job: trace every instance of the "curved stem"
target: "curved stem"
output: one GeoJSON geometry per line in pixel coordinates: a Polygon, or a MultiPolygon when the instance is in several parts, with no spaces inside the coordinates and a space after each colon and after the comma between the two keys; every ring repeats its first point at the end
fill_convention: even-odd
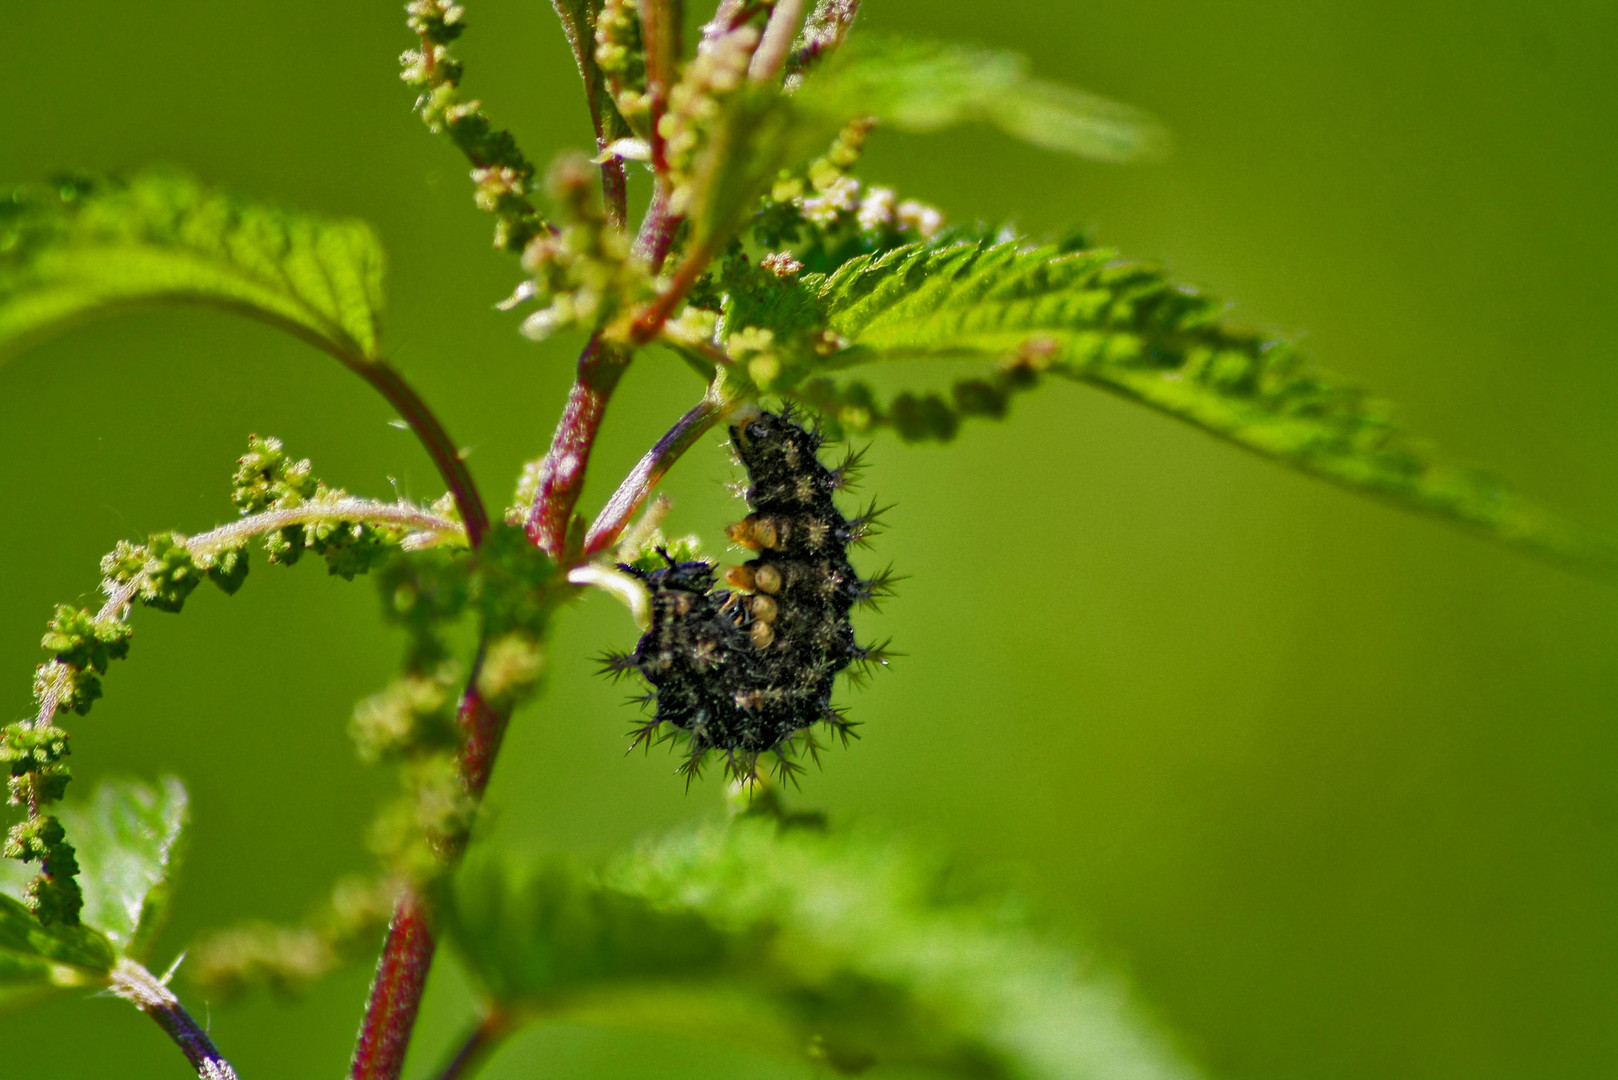
{"type": "Polygon", "coordinates": [[[152,1018],[178,1046],[201,1080],[237,1080],[237,1073],[212,1042],[208,1035],[184,1009],[168,986],[135,961],[124,958],[119,960],[109,977],[109,988],[113,994],[131,1002],[138,1009],[152,1018]]]}
{"type": "MultiPolygon", "coordinates": [[[[187,551],[194,557],[211,555],[224,548],[236,546],[247,539],[290,526],[328,521],[367,522],[410,528],[436,542],[446,539],[465,539],[465,533],[460,524],[406,503],[387,504],[364,499],[344,498],[325,503],[255,514],[183,540],[187,551]]],[[[104,624],[121,618],[148,579],[141,571],[113,589],[94,617],[94,622],[104,624]]],[[[51,681],[40,700],[33,725],[42,728],[52,723],[60,707],[61,682],[51,681]]]]}
{"type": "Polygon", "coordinates": [[[250,538],[291,526],[324,522],[358,522],[395,526],[430,535],[435,540],[451,539],[466,540],[466,532],[460,524],[407,503],[384,503],[358,498],[344,498],[325,503],[308,503],[298,507],[255,514],[185,539],[186,548],[194,556],[214,554],[221,549],[235,546],[250,538]]]}
{"type": "Polygon", "coordinates": [[[588,531],[584,546],[584,554],[593,555],[614,544],[654,487],[680,457],[736,407],[740,398],[726,389],[722,378],[717,378],[703,400],[690,410],[645,454],[612,495],[588,531]]]}
{"type": "Polygon", "coordinates": [[[615,597],[625,605],[643,633],[651,627],[650,595],[644,584],[636,578],[625,572],[597,563],[588,563],[574,567],[568,574],[568,580],[571,584],[596,587],[615,597]]]}
{"type": "Polygon", "coordinates": [[[397,410],[421,442],[433,461],[460,511],[470,546],[477,548],[489,526],[489,517],[481,496],[457,447],[426,404],[400,374],[382,361],[348,365],[383,395],[397,410]]]}

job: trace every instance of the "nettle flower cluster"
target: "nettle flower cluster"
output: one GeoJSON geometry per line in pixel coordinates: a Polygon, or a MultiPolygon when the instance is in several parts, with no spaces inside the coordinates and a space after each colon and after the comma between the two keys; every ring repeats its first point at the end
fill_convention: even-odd
{"type": "MultiPolygon", "coordinates": [[[[80,868],[61,822],[46,809],[64,796],[71,774],[66,762],[71,737],[57,724],[65,711],[84,716],[103,694],[102,681],[111,661],[127,657],[134,632],[128,618],[136,606],[179,614],[196,588],[208,581],[228,595],[238,592],[249,573],[249,543],[259,539],[267,562],[291,567],[308,551],[323,557],[330,573],[349,580],[372,569],[398,550],[418,550],[463,541],[464,530],[447,500],[430,507],[356,499],[314,477],[310,461],[291,459],[277,439],[253,437],[235,472],[231,498],[241,515],[237,522],[194,536],[171,532],[153,535],[143,542],[121,541],[102,561],[104,603],[97,609],[58,605],[41,642],[49,657],[35,672],[35,716],[0,728],[0,757],[10,768],[10,802],[27,807],[27,818],[10,829],[4,852],[6,857],[39,864],[39,872],[27,887],[26,902],[42,923],[76,924],[85,900],[76,879],[80,868]]],[[[360,731],[362,747],[378,740],[360,731]]],[[[454,738],[444,738],[439,745],[453,747],[454,738]]],[[[426,744],[406,738],[412,747],[426,744]]]]}

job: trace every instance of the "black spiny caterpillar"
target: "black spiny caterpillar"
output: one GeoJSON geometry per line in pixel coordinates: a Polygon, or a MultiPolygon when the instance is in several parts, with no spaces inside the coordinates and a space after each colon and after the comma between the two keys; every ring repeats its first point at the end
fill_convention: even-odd
{"type": "Polygon", "coordinates": [[[801,768],[792,758],[802,749],[819,758],[811,727],[823,723],[846,742],[853,726],[830,701],[836,675],[853,664],[872,665],[886,662],[882,648],[857,646],[849,614],[856,603],[871,603],[886,592],[888,575],[862,581],[849,561],[848,548],[869,534],[876,510],[849,521],[836,506],[833,493],[848,486],[856,458],[832,471],[817,458],[821,435],[800,427],[785,409],[780,415],[763,412],[730,428],[731,443],[750,479],[745,495],[753,512],[728,530],[733,541],[759,554],[726,574],[728,589],[716,588],[715,566],[705,561],[678,562],[663,553],[667,566],[649,570],[623,567],[646,583],[651,595],[651,626],[632,654],[609,657],[605,666],[614,673],[637,671],[653,688],[643,700],[655,703],[655,717],[634,730],[632,747],[683,734],[688,754],[681,770],[689,780],[699,773],[710,751],[723,753],[731,777],[751,778],[760,755],[774,754],[777,772],[789,778],[801,768]]]}

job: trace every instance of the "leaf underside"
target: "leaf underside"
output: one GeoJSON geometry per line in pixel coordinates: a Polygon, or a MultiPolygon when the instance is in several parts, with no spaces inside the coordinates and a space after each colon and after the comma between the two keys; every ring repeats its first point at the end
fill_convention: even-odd
{"type": "Polygon", "coordinates": [[[355,221],[330,222],[258,205],[212,191],[176,172],[146,171],[128,179],[73,176],[48,185],[22,188],[0,202],[0,357],[78,321],[126,308],[157,303],[199,303],[237,311],[280,325],[353,365],[377,358],[380,335],[382,255],[372,231],[355,221]]]}
{"type": "Polygon", "coordinates": [[[832,367],[901,359],[982,359],[1001,370],[1060,375],[1127,397],[1305,472],[1468,526],[1491,537],[1583,568],[1610,573],[1618,564],[1616,549],[1525,502],[1488,474],[1447,463],[1400,429],[1387,403],[1308,368],[1289,344],[1221,322],[1222,306],[1201,293],[1176,285],[1154,268],[1119,261],[1111,250],[1074,250],[1017,240],[970,239],[918,244],[852,259],[824,278],[806,279],[822,303],[830,328],[846,347],[828,360],[832,367]]]}
{"type": "Polygon", "coordinates": [[[882,839],[779,828],[771,821],[743,818],[727,828],[701,829],[650,845],[592,875],[562,861],[480,861],[468,866],[446,906],[450,932],[494,999],[507,1009],[563,1019],[724,1038],[770,1052],[810,1056],[840,1071],[856,1071],[878,1061],[915,1063],[976,1077],[1162,1080],[1196,1075],[1132,1009],[1119,982],[1082,966],[1072,953],[1037,941],[1003,900],[962,898],[940,865],[882,839]]]}

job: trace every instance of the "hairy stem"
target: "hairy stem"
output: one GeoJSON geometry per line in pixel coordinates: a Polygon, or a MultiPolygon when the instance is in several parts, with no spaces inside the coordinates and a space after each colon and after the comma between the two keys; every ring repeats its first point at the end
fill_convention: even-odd
{"type": "Polygon", "coordinates": [[[790,59],[791,67],[799,71],[805,70],[841,45],[858,14],[860,0],[819,0],[804,28],[803,35],[806,44],[790,59]]]}
{"type": "Polygon", "coordinates": [[[466,540],[467,532],[460,524],[408,503],[385,503],[359,498],[344,498],[325,503],[310,503],[297,507],[252,515],[186,539],[186,547],[194,557],[214,554],[223,549],[237,546],[245,540],[290,526],[328,522],[354,522],[402,527],[424,534],[424,538],[436,542],[447,540],[466,540]]]}
{"type": "MultiPolygon", "coordinates": [[[[599,332],[593,336],[579,358],[575,382],[571,388],[549,450],[540,465],[537,486],[526,529],[534,545],[562,562],[572,553],[565,551],[573,512],[581,493],[590,454],[612,394],[629,364],[632,353],[617,344],[605,341],[599,332]]],[[[664,187],[660,184],[639,230],[634,251],[655,269],[661,266],[673,241],[676,223],[668,213],[664,187]]]]}
{"type": "Polygon", "coordinates": [[[593,336],[578,361],[577,373],[547,454],[541,463],[536,493],[526,529],[533,543],[558,561],[566,561],[567,538],[573,511],[581,492],[590,455],[612,394],[630,362],[629,354],[616,345],[604,341],[599,333],[593,336]]]}
{"type": "Polygon", "coordinates": [[[681,219],[668,213],[668,193],[666,185],[659,183],[654,189],[652,200],[636,240],[634,254],[648,264],[654,273],[660,272],[665,261],[681,219]]]}
{"type": "Polygon", "coordinates": [[[630,339],[636,346],[649,342],[658,335],[669,318],[699,280],[712,260],[712,251],[688,252],[675,270],[668,285],[636,318],[630,330],[630,339]]]}
{"type": "Polygon", "coordinates": [[[372,986],[369,1003],[358,1038],[349,1075],[352,1080],[395,1080],[400,1075],[436,946],[425,901],[413,888],[407,888],[397,901],[372,986]]]}
{"type": "Polygon", "coordinates": [[[725,388],[723,379],[716,379],[704,399],[690,410],[645,454],[612,495],[590,528],[585,540],[584,554],[593,555],[613,545],[652,490],[677,460],[737,405],[739,397],[725,388]]]}
{"type": "MultiPolygon", "coordinates": [[[[536,547],[564,562],[571,519],[583,486],[589,457],[613,392],[628,366],[633,354],[595,334],[579,358],[576,377],[544,460],[526,530],[536,547]]],[[[416,890],[407,889],[398,902],[377,970],[350,1071],[350,1080],[398,1080],[435,948],[428,906],[416,890]]],[[[468,793],[479,801],[490,777],[509,716],[485,703],[476,690],[476,664],[458,711],[464,735],[459,769],[468,793]]],[[[488,517],[460,457],[419,399],[395,375],[392,380],[373,380],[418,432],[441,469],[458,469],[470,498],[460,504],[470,546],[477,547],[488,525],[488,517]]],[[[655,268],[663,265],[676,231],[660,192],[656,194],[638,233],[635,250],[655,268]]],[[[666,19],[679,5],[666,1],[647,3],[666,19]]],[[[668,41],[678,30],[658,30],[668,41]]]]}
{"type": "MultiPolygon", "coordinates": [[[[601,172],[604,203],[608,223],[615,229],[623,231],[627,224],[627,176],[622,159],[614,156],[602,162],[599,167],[601,172]]],[[[598,131],[597,138],[598,152],[604,153],[612,141],[606,134],[598,131]]]]}
{"type": "MultiPolygon", "coordinates": [[[[358,522],[396,526],[412,529],[425,541],[411,546],[419,547],[448,540],[464,540],[466,533],[460,524],[407,503],[385,503],[353,497],[256,514],[182,540],[192,557],[207,557],[251,538],[291,526],[335,521],[358,522]]],[[[113,589],[93,620],[102,625],[122,618],[147,580],[143,571],[113,589]]],[[[50,726],[60,706],[60,684],[52,682],[42,697],[32,726],[50,726]]]]}
{"type": "Polygon", "coordinates": [[[785,64],[803,19],[803,0],[778,0],[767,23],[763,34],[750,62],[748,77],[753,83],[766,83],[778,78],[785,64]]]}
{"type": "MultiPolygon", "coordinates": [[[[669,282],[658,296],[638,315],[630,329],[630,339],[637,346],[652,340],[660,332],[670,316],[707,269],[715,252],[708,249],[685,250],[669,282]]],[[[636,242],[636,254],[648,261],[654,271],[661,272],[682,218],[669,213],[666,185],[659,183],[636,242]]]]}
{"type": "Polygon", "coordinates": [[[385,363],[379,361],[360,365],[351,365],[352,369],[374,387],[396,408],[426,449],[456,503],[465,526],[468,543],[476,548],[489,528],[489,517],[481,496],[457,447],[430,409],[400,374],[385,363]]]}
{"type": "Polygon", "coordinates": [[[202,1080],[237,1080],[237,1073],[212,1042],[208,1035],[184,1009],[168,986],[135,961],[124,958],[119,960],[109,977],[109,988],[113,994],[129,1001],[154,1020],[175,1043],[202,1080]]]}
{"type": "MultiPolygon", "coordinates": [[[[397,901],[374,979],[349,1074],[350,1080],[396,1080],[401,1073],[414,1024],[436,949],[429,904],[418,888],[408,885],[397,901]]],[[[475,801],[482,801],[510,715],[487,704],[476,689],[481,653],[457,709],[463,738],[458,763],[463,785],[475,801]]],[[[452,836],[447,861],[457,862],[469,836],[452,836]]]]}

